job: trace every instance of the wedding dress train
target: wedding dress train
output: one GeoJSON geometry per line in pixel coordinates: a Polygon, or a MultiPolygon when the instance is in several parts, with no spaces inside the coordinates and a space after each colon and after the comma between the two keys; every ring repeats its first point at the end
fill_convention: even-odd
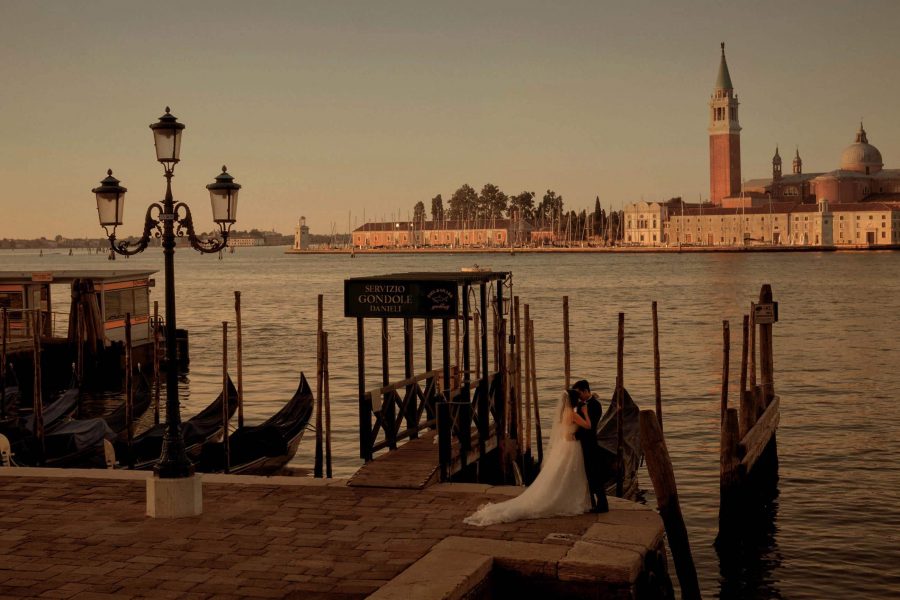
{"type": "Polygon", "coordinates": [[[578,426],[572,420],[567,398],[564,393],[558,405],[548,452],[537,478],[519,496],[503,502],[483,505],[474,513],[463,520],[467,524],[481,526],[525,519],[582,514],[591,509],[588,484],[585,473],[583,455],[580,443],[573,438],[578,426]]]}

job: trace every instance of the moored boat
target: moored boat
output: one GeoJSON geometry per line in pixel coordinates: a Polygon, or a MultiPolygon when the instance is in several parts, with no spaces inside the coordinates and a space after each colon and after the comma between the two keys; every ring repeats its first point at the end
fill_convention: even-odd
{"type": "MultiPolygon", "coordinates": [[[[299,385],[293,397],[274,415],[260,425],[239,427],[228,439],[229,445],[229,472],[262,475],[275,473],[284,467],[295,455],[313,412],[314,397],[304,374],[301,373],[299,385]]],[[[203,446],[195,469],[202,472],[220,472],[225,470],[225,447],[223,443],[211,443],[203,446]]]]}
{"type": "MultiPolygon", "coordinates": [[[[181,424],[185,448],[190,458],[195,459],[199,454],[203,445],[213,441],[222,435],[222,421],[224,396],[221,392],[213,402],[199,413],[181,424]]],[[[160,422],[134,438],[130,450],[126,442],[118,439],[115,444],[116,453],[122,465],[129,464],[129,451],[133,455],[134,469],[150,469],[160,460],[166,425],[160,422]]],[[[238,401],[236,388],[229,376],[227,380],[228,390],[227,412],[230,418],[237,409],[238,401]]]]}

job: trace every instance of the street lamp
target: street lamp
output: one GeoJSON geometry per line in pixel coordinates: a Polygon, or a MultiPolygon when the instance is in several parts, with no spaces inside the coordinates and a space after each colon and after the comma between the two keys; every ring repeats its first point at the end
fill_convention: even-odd
{"type": "Polygon", "coordinates": [[[116,227],[122,224],[126,188],[108,171],[100,186],[91,190],[96,195],[99,222],[107,233],[112,253],[128,256],[139,253],[146,249],[152,237],[161,238],[164,257],[165,295],[165,336],[167,365],[166,374],[166,419],[161,458],[155,469],[155,474],[162,479],[176,479],[190,477],[193,473],[193,466],[187,456],[182,433],[178,389],[175,295],[174,288],[174,253],[176,237],[186,237],[194,249],[203,253],[216,253],[226,247],[231,226],[235,222],[238,192],[241,188],[224,167],[213,183],[208,185],[214,221],[219,225],[220,238],[200,239],[195,232],[191,212],[187,204],[173,201],[171,182],[175,166],[180,160],[181,136],[185,126],[174,117],[166,106],[166,113],[150,126],[153,132],[157,159],[163,166],[166,180],[166,193],[162,203],[151,203],[146,212],[143,234],[135,244],[116,240],[116,227]]]}

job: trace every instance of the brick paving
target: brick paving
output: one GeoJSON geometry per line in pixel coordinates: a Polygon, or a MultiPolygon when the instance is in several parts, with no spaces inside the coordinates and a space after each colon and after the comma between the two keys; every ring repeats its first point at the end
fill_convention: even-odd
{"type": "Polygon", "coordinates": [[[311,481],[286,485],[233,483],[240,477],[204,480],[204,513],[200,517],[175,520],[152,519],[145,516],[145,481],[62,477],[2,476],[0,482],[0,598],[55,598],[70,599],[153,598],[218,599],[241,598],[362,598],[378,589],[450,535],[542,543],[549,533],[582,534],[596,521],[596,515],[534,520],[478,528],[465,525],[461,519],[487,500],[503,500],[482,486],[436,486],[421,490],[363,489],[349,487],[336,480],[327,485],[311,481]]]}

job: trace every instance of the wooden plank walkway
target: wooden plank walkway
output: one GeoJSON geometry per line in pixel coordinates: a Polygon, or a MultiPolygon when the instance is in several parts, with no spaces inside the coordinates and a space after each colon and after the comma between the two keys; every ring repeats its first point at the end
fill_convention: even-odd
{"type": "MultiPolygon", "coordinates": [[[[439,468],[439,454],[436,430],[422,432],[417,439],[408,441],[395,450],[384,453],[362,466],[348,481],[350,487],[364,487],[420,490],[439,482],[440,477],[439,468]]],[[[453,446],[451,474],[460,471],[459,446],[455,441],[453,446]]],[[[472,435],[474,448],[467,457],[469,465],[478,460],[477,433],[473,430],[472,435]]],[[[497,447],[497,437],[493,435],[486,446],[487,453],[497,447]]]]}

